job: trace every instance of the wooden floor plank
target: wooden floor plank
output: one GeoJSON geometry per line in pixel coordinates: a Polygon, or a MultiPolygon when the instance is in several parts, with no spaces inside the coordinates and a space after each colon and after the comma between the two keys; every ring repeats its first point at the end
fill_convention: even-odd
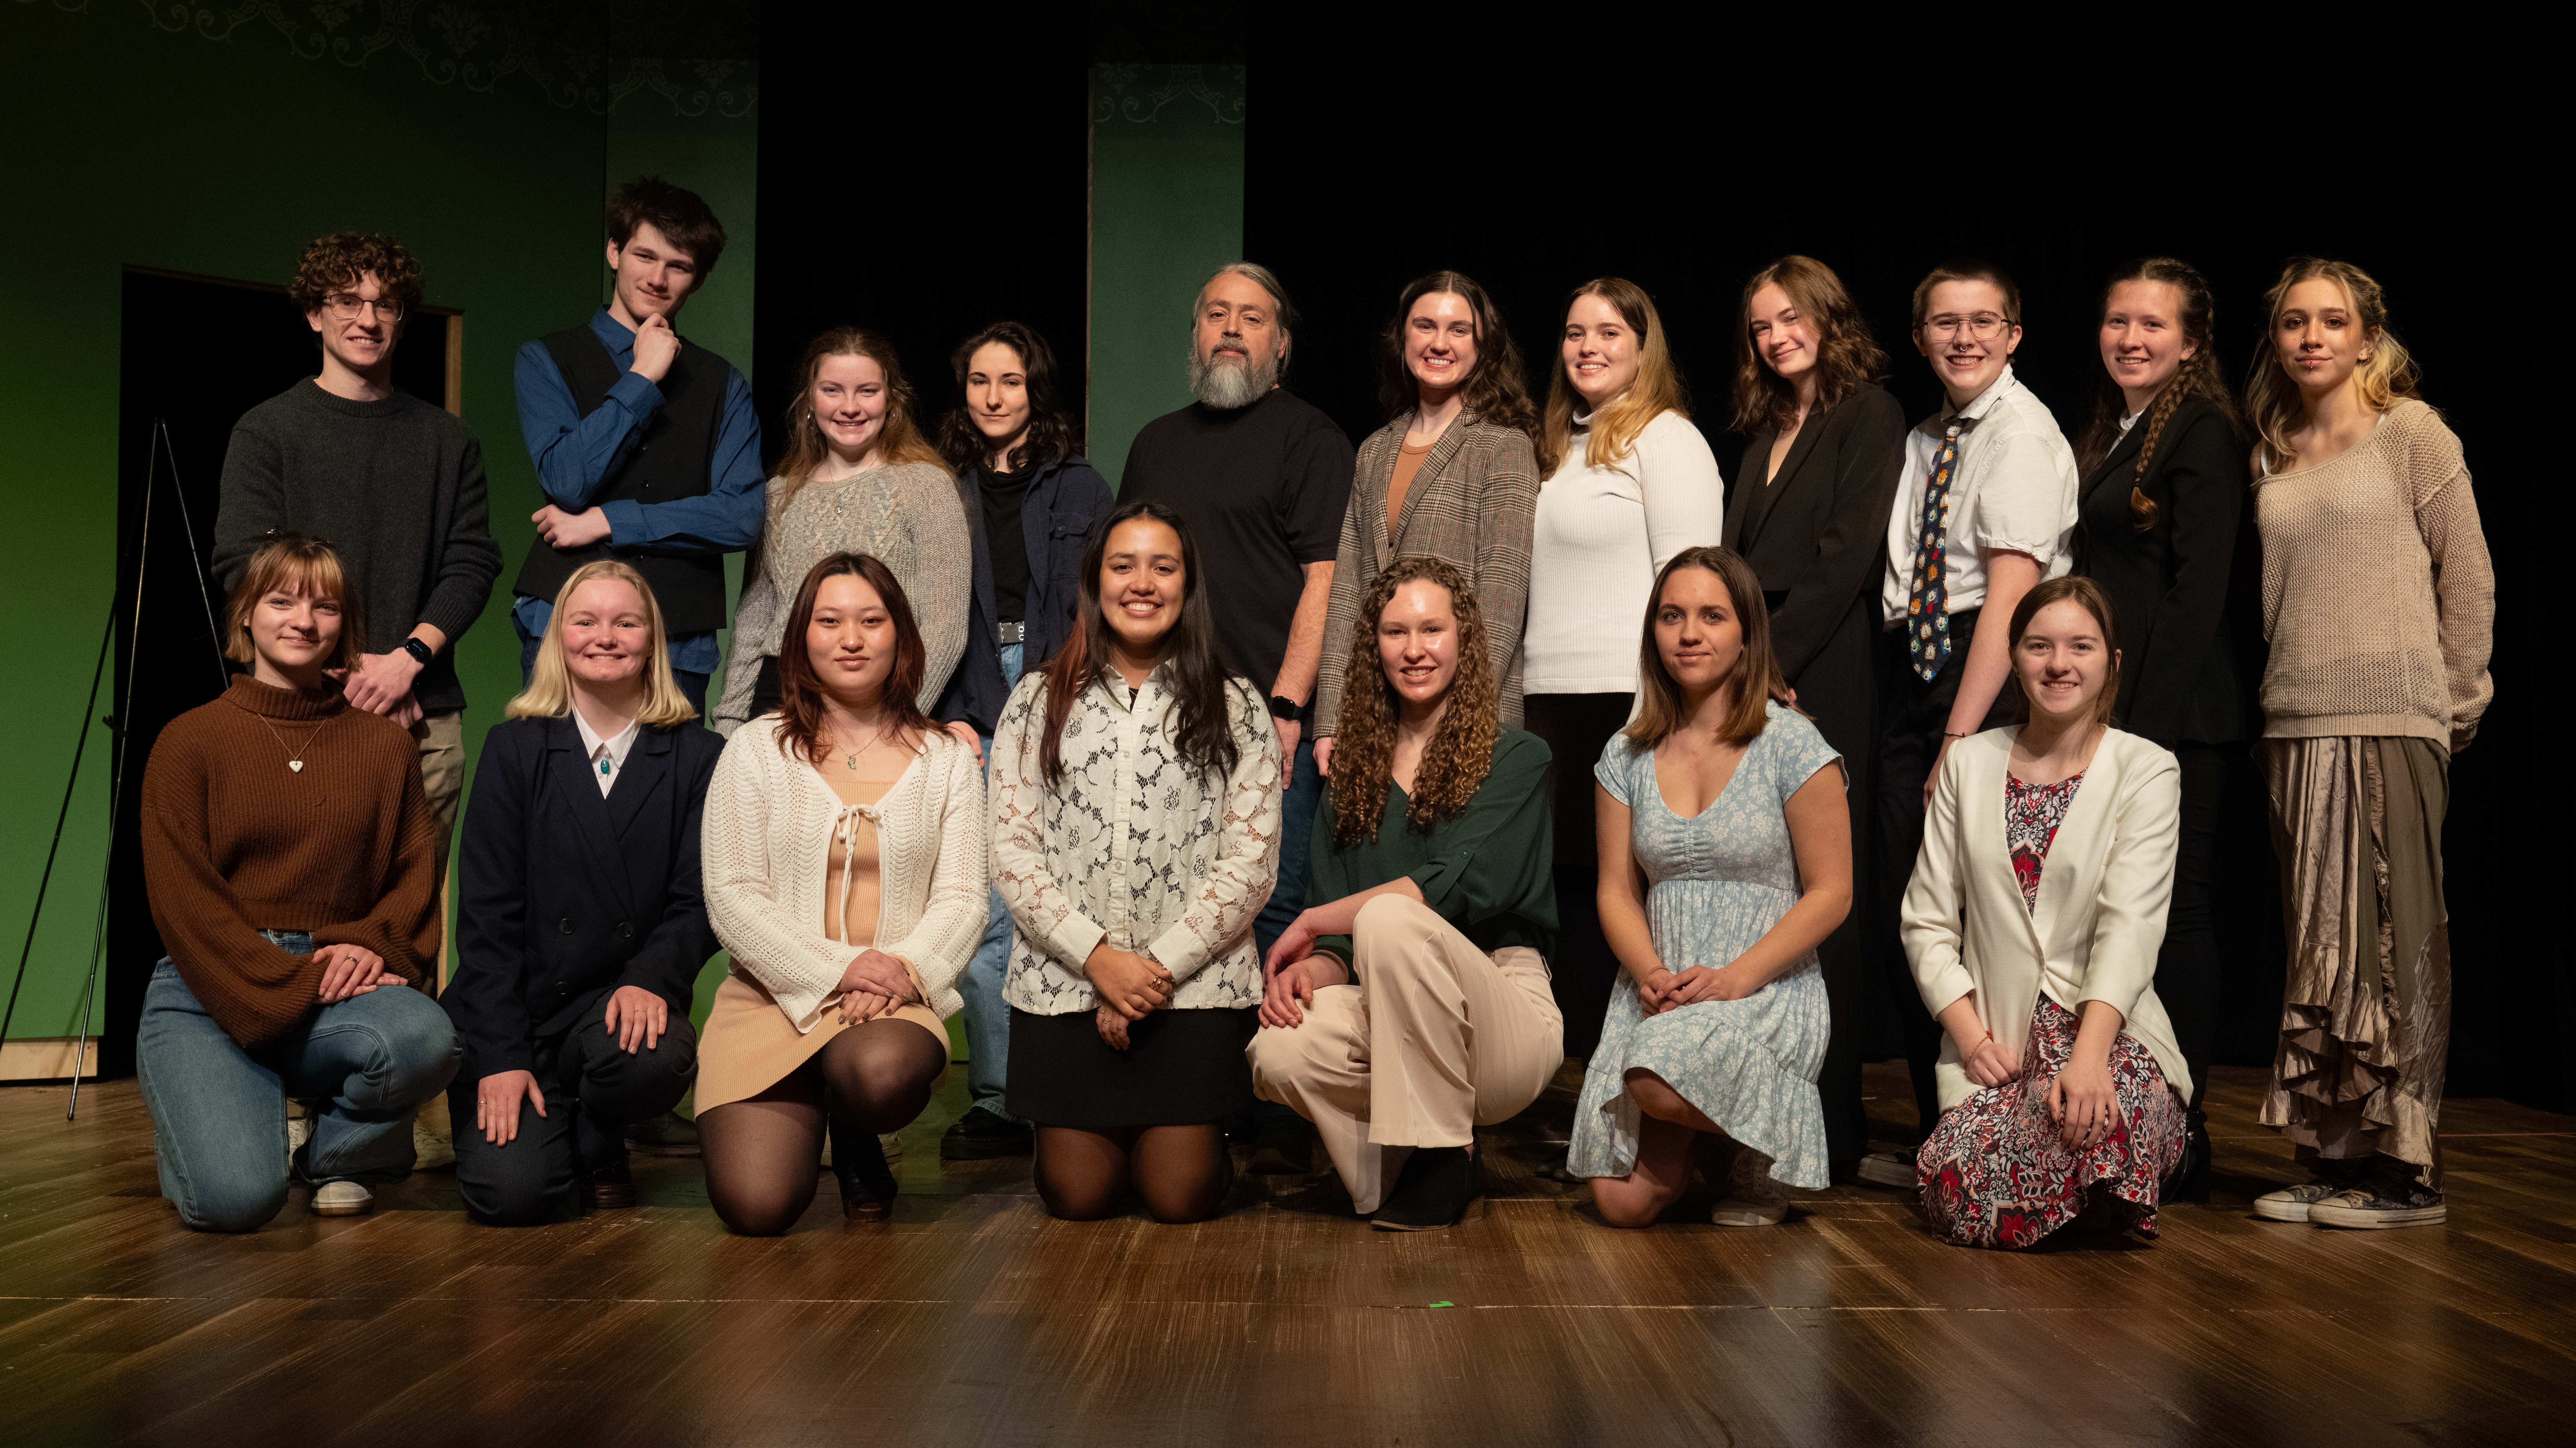
{"type": "MultiPolygon", "coordinates": [[[[130,1081],[93,1085],[69,1124],[59,1088],[0,1088],[0,1443],[225,1444],[834,1443],[880,1438],[948,1444],[1894,1443],[2460,1444],[2563,1440],[2576,1390],[2576,1133],[2567,1119],[2491,1101],[2446,1104],[2452,1221],[2434,1229],[2348,1234],[2254,1220],[2249,1198],[2292,1177],[2287,1145],[2255,1124],[2261,1073],[2220,1070],[2209,1095],[2220,1170],[2212,1203],[2167,1207],[2161,1240],[1998,1254],[1951,1248],[1927,1234],[1905,1196],[1858,1185],[1802,1196],[1789,1224],[1763,1232],[1710,1228],[1700,1196],[1647,1232],[1607,1229],[1581,1189],[1545,1175],[1571,1116],[1570,1079],[1489,1141],[1493,1190],[1468,1223],[1444,1233],[1371,1233],[1330,1178],[1242,1178],[1218,1220],[1185,1227],[1046,1219],[1024,1161],[942,1164],[936,1134],[964,1105],[958,1080],[905,1136],[904,1193],[888,1225],[844,1228],[828,1178],[798,1230],[775,1240],[730,1238],[710,1213],[695,1160],[637,1157],[640,1208],[502,1232],[466,1220],[449,1174],[416,1175],[359,1219],[314,1219],[298,1197],[266,1231],[232,1239],[187,1234],[156,1190],[148,1118],[130,1081]]],[[[1900,1071],[1872,1067],[1873,1106],[1895,1131],[1906,1097],[1900,1071]]]]}

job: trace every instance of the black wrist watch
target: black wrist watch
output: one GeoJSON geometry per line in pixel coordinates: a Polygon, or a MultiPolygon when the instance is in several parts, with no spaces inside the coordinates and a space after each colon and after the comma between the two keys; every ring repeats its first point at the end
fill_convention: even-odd
{"type": "Polygon", "coordinates": [[[1270,714],[1277,719],[1294,721],[1301,717],[1304,706],[1294,701],[1275,694],[1268,697],[1268,706],[1270,714]]]}
{"type": "Polygon", "coordinates": [[[434,657],[433,650],[417,637],[407,637],[402,641],[401,650],[408,654],[424,669],[430,666],[434,657]]]}

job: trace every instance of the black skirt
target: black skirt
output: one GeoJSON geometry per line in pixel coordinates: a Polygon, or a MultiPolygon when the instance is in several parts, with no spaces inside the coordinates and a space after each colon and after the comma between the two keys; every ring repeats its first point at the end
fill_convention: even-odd
{"type": "Polygon", "coordinates": [[[1246,1049],[1258,1025],[1255,1009],[1163,1009],[1130,1026],[1130,1048],[1122,1053],[1101,1040],[1091,1009],[1058,1015],[1038,1015],[1011,1008],[1006,1107],[1011,1115],[1036,1124],[1100,1131],[1153,1126],[1207,1124],[1234,1116],[1251,1097],[1251,1079],[1246,1049]]]}

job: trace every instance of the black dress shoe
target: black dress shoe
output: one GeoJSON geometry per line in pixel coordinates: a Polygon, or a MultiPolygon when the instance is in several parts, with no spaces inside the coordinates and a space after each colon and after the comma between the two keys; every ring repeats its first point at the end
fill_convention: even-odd
{"type": "Polygon", "coordinates": [[[580,1176],[578,1190],[584,1206],[596,1210],[632,1208],[638,1203],[628,1159],[622,1155],[611,1162],[587,1167],[580,1176]]]}
{"type": "Polygon", "coordinates": [[[880,1222],[888,1220],[899,1186],[874,1133],[834,1130],[831,1137],[833,1171],[839,1184],[845,1221],[880,1222]]]}
{"type": "Polygon", "coordinates": [[[2193,1112],[2188,1116],[2183,1154],[2173,1177],[2167,1184],[2165,1194],[2167,1200],[2206,1203],[2210,1198],[2209,1178],[2214,1149],[2200,1112],[2193,1112]]]}
{"type": "Polygon", "coordinates": [[[632,1147],[657,1155],[698,1156],[701,1151],[698,1129],[693,1121],[674,1112],[666,1112],[657,1116],[628,1123],[623,1134],[632,1147]]]}
{"type": "Polygon", "coordinates": [[[1417,1148],[1400,1173],[1395,1189],[1371,1219],[1373,1227],[1393,1231],[1439,1230],[1454,1225],[1482,1190],[1481,1167],[1469,1147],[1417,1148]]]}
{"type": "Polygon", "coordinates": [[[1302,1118],[1289,1112],[1261,1119],[1249,1143],[1250,1153],[1245,1170],[1250,1175],[1299,1175],[1312,1170],[1312,1138],[1310,1125],[1302,1118]]]}
{"type": "Polygon", "coordinates": [[[1030,1153],[1032,1149],[1033,1129],[1028,1125],[1011,1121],[985,1107],[975,1106],[963,1115],[940,1138],[940,1156],[947,1160],[985,1160],[1030,1153]]]}

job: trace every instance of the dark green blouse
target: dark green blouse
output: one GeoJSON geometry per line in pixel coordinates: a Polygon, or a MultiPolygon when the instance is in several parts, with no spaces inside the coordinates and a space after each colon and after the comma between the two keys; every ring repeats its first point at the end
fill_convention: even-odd
{"type": "MultiPolygon", "coordinates": [[[[1551,755],[1546,743],[1528,732],[1505,729],[1497,741],[1488,774],[1465,810],[1424,833],[1408,825],[1409,796],[1390,782],[1383,819],[1373,840],[1343,850],[1334,843],[1335,807],[1329,780],[1320,799],[1312,840],[1309,906],[1332,901],[1406,875],[1414,880],[1431,909],[1488,953],[1504,946],[1527,946],[1546,956],[1553,952],[1558,917],[1553,885],[1551,815],[1545,783],[1551,755]]],[[[1321,937],[1315,949],[1349,963],[1354,957],[1349,935],[1321,937]]]]}

